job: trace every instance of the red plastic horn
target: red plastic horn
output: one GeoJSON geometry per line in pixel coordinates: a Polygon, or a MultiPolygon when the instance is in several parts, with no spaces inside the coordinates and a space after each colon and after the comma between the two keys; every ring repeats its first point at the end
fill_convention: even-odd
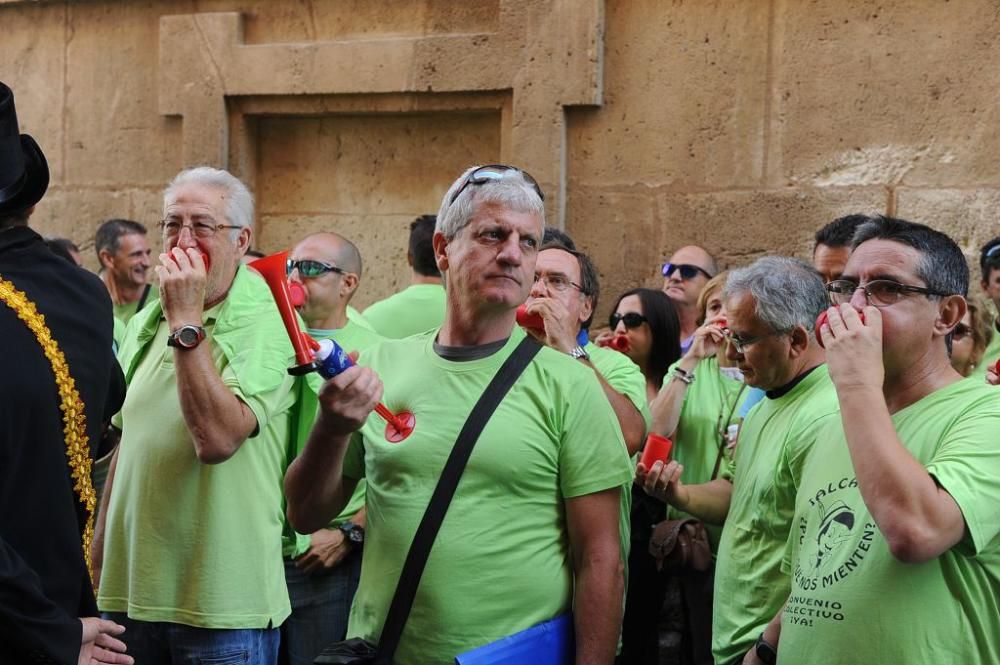
{"type": "MultiPolygon", "coordinates": [[[[815,326],[815,334],[818,342],[821,348],[825,348],[825,345],[822,339],[821,328],[824,325],[828,324],[828,311],[823,311],[817,318],[815,326]]],[[[862,322],[865,323],[865,317],[863,311],[858,310],[858,314],[862,322]]]]}
{"type": "Polygon", "coordinates": [[[627,335],[615,335],[609,339],[601,341],[599,345],[609,348],[622,353],[627,353],[630,349],[630,344],[627,335]]]}
{"type": "Polygon", "coordinates": [[[999,375],[1000,375],[1000,358],[993,367],[993,372],[999,375]]]}
{"type": "Polygon", "coordinates": [[[527,305],[523,304],[516,309],[516,321],[521,327],[541,332],[545,330],[543,317],[536,313],[529,313],[527,310],[527,305]]]}
{"type": "Polygon", "coordinates": [[[297,365],[288,371],[294,375],[303,375],[318,368],[310,342],[305,341],[308,336],[301,331],[287,282],[286,267],[287,251],[283,251],[256,260],[248,264],[264,278],[273,296],[295,352],[297,365]]]}

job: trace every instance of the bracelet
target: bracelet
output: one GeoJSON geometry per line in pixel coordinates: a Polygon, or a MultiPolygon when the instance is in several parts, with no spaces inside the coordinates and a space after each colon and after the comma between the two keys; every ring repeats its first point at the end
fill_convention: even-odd
{"type": "Polygon", "coordinates": [[[695,375],[693,371],[690,372],[686,371],[679,367],[675,367],[673,371],[673,376],[684,383],[689,385],[695,381],[695,375]]]}

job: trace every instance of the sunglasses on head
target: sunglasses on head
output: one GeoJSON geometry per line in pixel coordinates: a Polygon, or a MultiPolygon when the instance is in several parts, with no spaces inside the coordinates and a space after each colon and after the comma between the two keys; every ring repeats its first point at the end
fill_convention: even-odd
{"type": "Polygon", "coordinates": [[[695,278],[699,273],[705,275],[707,279],[712,279],[712,275],[702,268],[698,266],[690,264],[676,264],[667,262],[662,267],[662,275],[669,278],[675,271],[679,271],[680,278],[685,281],[695,278]]]}
{"type": "Polygon", "coordinates": [[[636,312],[628,312],[624,314],[613,313],[609,319],[609,326],[611,330],[615,330],[618,326],[619,322],[623,322],[627,329],[632,329],[637,328],[649,320],[646,317],[636,312]]]}
{"type": "Polygon", "coordinates": [[[307,278],[314,278],[330,272],[341,274],[346,274],[344,270],[321,261],[305,259],[303,260],[294,260],[290,258],[286,260],[286,274],[290,275],[293,270],[298,270],[300,277],[307,278]]]}
{"type": "Polygon", "coordinates": [[[519,172],[528,183],[532,186],[540,199],[544,202],[544,195],[536,180],[527,172],[512,166],[497,164],[480,166],[469,174],[461,185],[450,198],[448,205],[452,205],[466,188],[470,185],[480,186],[488,182],[502,180],[507,172],[519,172]]]}

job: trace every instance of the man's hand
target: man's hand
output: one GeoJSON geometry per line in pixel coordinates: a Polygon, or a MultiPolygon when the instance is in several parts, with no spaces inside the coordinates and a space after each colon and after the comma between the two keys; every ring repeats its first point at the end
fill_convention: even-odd
{"type": "Polygon", "coordinates": [[[560,302],[552,298],[536,298],[527,308],[528,313],[540,315],[545,323],[544,338],[535,331],[528,331],[537,339],[552,348],[569,354],[577,345],[577,336],[580,326],[580,322],[572,317],[566,307],[560,302]]]}
{"type": "Polygon", "coordinates": [[[193,248],[183,249],[176,247],[169,253],[159,254],[160,265],[155,268],[160,283],[159,290],[164,316],[172,330],[184,325],[201,325],[207,277],[204,261],[201,253],[193,248]]]}
{"type": "Polygon", "coordinates": [[[684,466],[672,460],[665,464],[661,461],[656,461],[648,471],[641,462],[636,467],[636,480],[646,493],[681,510],[686,510],[689,500],[689,492],[680,479],[684,466]]]}
{"type": "Polygon", "coordinates": [[[882,392],[884,373],[882,350],[882,316],[878,308],[871,306],[865,308],[863,322],[860,315],[850,304],[845,303],[837,307],[831,307],[828,311],[828,322],[817,334],[822,334],[826,350],[826,357],[831,378],[838,392],[860,389],[874,389],[882,392]]]}
{"type": "Polygon", "coordinates": [[[338,529],[322,529],[310,535],[310,548],[296,560],[295,565],[304,572],[308,574],[316,574],[331,570],[341,563],[351,551],[351,545],[347,540],[343,532],[338,529]]]}
{"type": "Polygon", "coordinates": [[[80,618],[82,625],[81,651],[78,660],[78,665],[99,665],[112,664],[131,665],[135,662],[132,657],[125,654],[126,645],[115,637],[122,635],[125,631],[124,627],[111,621],[93,617],[80,618]]]}
{"type": "Polygon", "coordinates": [[[757,656],[756,649],[755,647],[751,647],[745,655],[742,661],[742,665],[764,665],[763,661],[757,656]]]}
{"type": "Polygon", "coordinates": [[[318,394],[320,413],[321,427],[324,434],[336,436],[347,436],[360,428],[383,395],[383,384],[375,372],[370,368],[354,365],[325,383],[318,394]]]}
{"type": "Polygon", "coordinates": [[[708,320],[693,333],[693,339],[690,347],[686,355],[698,360],[715,356],[725,339],[723,328],[725,317],[718,315],[708,320]]]}

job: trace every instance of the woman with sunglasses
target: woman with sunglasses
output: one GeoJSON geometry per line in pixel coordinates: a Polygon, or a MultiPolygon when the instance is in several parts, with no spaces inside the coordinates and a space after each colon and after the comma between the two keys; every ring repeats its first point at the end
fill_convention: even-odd
{"type": "Polygon", "coordinates": [[[627,337],[629,347],[624,353],[631,358],[641,370],[647,382],[647,399],[652,400],[658,394],[668,369],[680,356],[680,324],[676,309],[672,301],[661,291],[645,288],[637,288],[622,294],[616,302],[609,320],[609,331],[602,333],[595,341],[599,344],[606,342],[616,335],[627,337]]]}
{"type": "Polygon", "coordinates": [[[967,377],[971,375],[982,362],[986,350],[992,340],[993,328],[982,303],[970,300],[967,311],[961,321],[954,329],[952,335],[952,346],[951,363],[953,368],[963,376],[967,377]]]}
{"type": "MultiPolygon", "coordinates": [[[[666,505],[633,484],[631,493],[630,538],[625,614],[623,621],[621,662],[633,664],[657,663],[659,648],[658,614],[664,598],[666,576],[660,574],[648,549],[652,525],[666,518],[666,505]]],[[[659,392],[668,368],[680,357],[680,323],[674,303],[662,292],[644,287],[625,292],[616,300],[609,323],[610,330],[597,338],[599,343],[617,335],[625,336],[629,343],[626,353],[638,366],[646,379],[647,399],[652,399],[659,392]]]]}

